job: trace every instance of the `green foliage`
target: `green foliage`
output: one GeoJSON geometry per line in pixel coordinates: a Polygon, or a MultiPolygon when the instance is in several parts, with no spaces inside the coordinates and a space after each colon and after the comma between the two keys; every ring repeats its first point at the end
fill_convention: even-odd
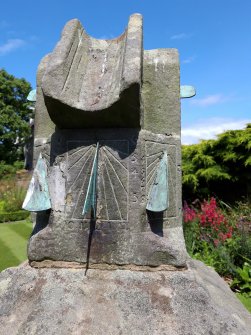
{"type": "Polygon", "coordinates": [[[236,276],[232,283],[231,284],[231,288],[238,291],[239,292],[245,294],[247,298],[248,297],[251,298],[251,262],[245,262],[242,267],[243,268],[237,268],[236,271],[236,276]]]}
{"type": "Polygon", "coordinates": [[[195,253],[190,255],[194,258],[202,261],[209,266],[211,266],[222,276],[228,276],[232,277],[236,276],[236,272],[238,268],[235,263],[235,258],[239,259],[238,263],[241,263],[240,259],[241,257],[237,254],[235,254],[233,239],[229,239],[228,241],[223,244],[221,244],[216,247],[206,241],[201,241],[197,245],[197,249],[195,253]],[[232,255],[234,255],[237,257],[232,258],[232,255]]]}
{"type": "Polygon", "coordinates": [[[251,176],[250,172],[251,162],[251,124],[248,124],[245,130],[235,130],[227,131],[219,135],[216,140],[204,140],[199,143],[182,147],[183,183],[183,194],[186,199],[196,196],[205,196],[208,194],[216,194],[221,198],[229,200],[235,200],[242,196],[246,197],[251,195],[251,176]]]}
{"type": "Polygon", "coordinates": [[[7,185],[6,189],[0,194],[0,201],[2,201],[2,205],[4,213],[5,212],[12,212],[20,210],[22,206],[26,192],[25,188],[19,187],[17,186],[14,181],[10,181],[7,185]]]}
{"type": "Polygon", "coordinates": [[[198,228],[192,226],[198,226],[198,224],[194,223],[191,225],[184,224],[184,232],[187,249],[190,256],[203,262],[209,266],[214,267],[219,274],[223,276],[234,276],[236,268],[235,260],[239,264],[243,262],[239,259],[241,258],[238,253],[241,248],[236,246],[238,242],[231,238],[226,240],[224,243],[220,243],[216,246],[210,240],[205,240],[202,236],[198,234],[198,228]]]}
{"type": "Polygon", "coordinates": [[[30,215],[31,214],[27,211],[23,210],[18,210],[20,211],[10,212],[0,212],[0,223],[5,222],[10,222],[19,221],[27,219],[30,215]]]}
{"type": "Polygon", "coordinates": [[[25,219],[29,216],[29,212],[22,210],[22,205],[26,192],[26,191],[23,187],[17,186],[15,179],[11,179],[9,180],[5,180],[1,181],[0,190],[0,222],[5,222],[21,220],[25,219]]]}
{"type": "Polygon", "coordinates": [[[0,161],[0,179],[12,178],[18,170],[23,169],[24,165],[23,161],[17,161],[10,165],[11,164],[7,164],[3,161],[0,161]]]}
{"type": "Polygon", "coordinates": [[[183,228],[186,245],[187,250],[190,256],[191,255],[192,256],[198,252],[202,249],[201,244],[202,242],[200,236],[200,231],[199,224],[197,219],[195,219],[192,221],[188,223],[190,224],[184,223],[183,228]]]}
{"type": "Polygon", "coordinates": [[[26,99],[31,89],[31,85],[24,79],[19,79],[7,73],[4,69],[0,69],[0,155],[1,159],[8,164],[12,164],[14,162],[23,158],[22,146],[30,135],[29,119],[32,115],[32,111],[28,108],[30,103],[26,99]]]}

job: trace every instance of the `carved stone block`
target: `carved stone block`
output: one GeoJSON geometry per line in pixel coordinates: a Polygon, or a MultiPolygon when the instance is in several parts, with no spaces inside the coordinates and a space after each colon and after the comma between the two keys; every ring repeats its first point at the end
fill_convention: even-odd
{"type": "Polygon", "coordinates": [[[35,229],[29,243],[28,254],[30,261],[41,261],[45,259],[85,263],[93,266],[100,264],[130,264],[154,266],[169,264],[176,266],[185,266],[187,257],[182,230],[181,195],[180,110],[179,64],[176,50],[171,49],[144,51],[142,47],[142,26],[141,15],[131,15],[127,31],[115,40],[95,40],[87,35],[77,20],[70,21],[65,27],[60,41],[53,52],[43,60],[39,68],[35,128],[35,141],[34,154],[35,162],[40,152],[47,163],[49,188],[51,199],[51,210],[37,212],[35,229]],[[156,174],[164,152],[167,156],[167,189],[165,193],[167,206],[165,210],[157,212],[146,210],[151,188],[156,181],[156,174]],[[83,215],[83,209],[86,199],[90,194],[90,179],[95,172],[95,184],[91,192],[93,205],[87,215],[83,215]],[[97,168],[93,170],[95,153],[97,153],[97,168]]]}

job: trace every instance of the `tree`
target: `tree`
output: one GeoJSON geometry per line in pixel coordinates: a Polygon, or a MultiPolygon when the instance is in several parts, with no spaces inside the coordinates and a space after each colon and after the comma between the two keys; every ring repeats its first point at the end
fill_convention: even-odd
{"type": "Polygon", "coordinates": [[[10,164],[18,160],[23,159],[23,152],[22,148],[27,139],[29,138],[31,130],[29,124],[29,120],[32,115],[32,111],[29,107],[29,103],[26,98],[31,89],[31,85],[23,78],[19,79],[7,73],[4,69],[0,69],[0,160],[10,164]]]}
{"type": "Polygon", "coordinates": [[[183,193],[186,198],[191,198],[197,196],[203,197],[211,195],[215,195],[228,201],[240,200],[242,196],[250,198],[251,194],[251,124],[248,124],[246,128],[242,130],[230,130],[218,135],[216,140],[204,140],[197,144],[187,146],[183,146],[182,150],[183,180],[183,193]]]}

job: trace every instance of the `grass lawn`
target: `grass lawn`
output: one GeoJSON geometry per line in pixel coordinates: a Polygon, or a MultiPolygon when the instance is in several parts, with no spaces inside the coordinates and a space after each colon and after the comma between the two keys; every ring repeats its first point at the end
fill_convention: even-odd
{"type": "Polygon", "coordinates": [[[246,308],[251,314],[251,298],[248,298],[244,296],[239,293],[236,294],[236,295],[246,308]]]}
{"type": "Polygon", "coordinates": [[[27,259],[27,242],[32,230],[32,225],[30,221],[26,220],[27,221],[22,221],[10,223],[0,223],[0,272],[6,268],[18,265],[27,259]]]}

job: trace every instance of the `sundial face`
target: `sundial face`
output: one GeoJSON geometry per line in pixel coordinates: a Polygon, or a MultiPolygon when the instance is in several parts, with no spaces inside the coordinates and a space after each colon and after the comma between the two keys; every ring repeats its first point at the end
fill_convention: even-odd
{"type": "MultiPolygon", "coordinates": [[[[129,144],[127,140],[99,140],[97,172],[96,191],[96,218],[105,221],[128,221],[128,184],[129,182],[128,167],[129,144]]],[[[83,208],[87,194],[88,186],[91,174],[96,151],[96,144],[90,141],[68,141],[67,166],[66,197],[68,200],[66,204],[66,211],[68,219],[83,220],[83,208]]]]}

